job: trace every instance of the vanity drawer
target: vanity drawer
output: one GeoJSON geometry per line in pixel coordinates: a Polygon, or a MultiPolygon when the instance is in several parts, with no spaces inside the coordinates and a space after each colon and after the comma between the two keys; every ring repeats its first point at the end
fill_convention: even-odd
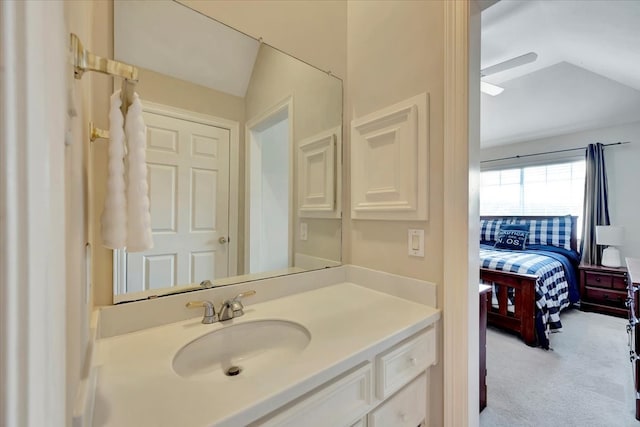
{"type": "Polygon", "coordinates": [[[324,427],[328,426],[337,427],[350,427],[366,414],[372,406],[372,363],[367,364],[326,386],[263,423],[259,423],[260,426],[279,427],[324,427]]]}
{"type": "Polygon", "coordinates": [[[429,367],[436,362],[436,344],[435,329],[432,327],[419,335],[399,344],[376,357],[376,394],[379,399],[384,399],[399,389],[429,367]]]}
{"type": "Polygon", "coordinates": [[[426,392],[427,384],[425,372],[414,381],[396,394],[369,415],[369,427],[415,427],[422,424],[426,417],[426,392]]]}

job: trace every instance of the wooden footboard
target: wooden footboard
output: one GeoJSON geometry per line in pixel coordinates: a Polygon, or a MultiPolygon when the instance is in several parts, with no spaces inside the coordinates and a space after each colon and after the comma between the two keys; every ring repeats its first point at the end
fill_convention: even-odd
{"type": "Polygon", "coordinates": [[[488,323],[520,334],[526,345],[536,346],[535,320],[536,306],[535,302],[536,296],[535,289],[537,276],[533,275],[504,272],[488,269],[480,268],[480,280],[498,285],[496,295],[498,302],[498,308],[489,303],[488,318],[488,323]],[[512,297],[513,307],[509,310],[508,291],[509,287],[515,291],[512,297]]]}

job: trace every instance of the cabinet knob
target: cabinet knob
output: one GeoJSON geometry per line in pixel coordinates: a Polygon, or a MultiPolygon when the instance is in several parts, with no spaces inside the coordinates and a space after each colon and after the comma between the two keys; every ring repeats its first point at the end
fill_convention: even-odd
{"type": "Polygon", "coordinates": [[[402,422],[406,422],[408,418],[407,417],[406,413],[402,412],[400,412],[399,415],[399,417],[402,422]]]}
{"type": "Polygon", "coordinates": [[[409,362],[412,366],[416,366],[417,362],[417,361],[415,357],[411,357],[407,360],[409,360],[409,362]]]}

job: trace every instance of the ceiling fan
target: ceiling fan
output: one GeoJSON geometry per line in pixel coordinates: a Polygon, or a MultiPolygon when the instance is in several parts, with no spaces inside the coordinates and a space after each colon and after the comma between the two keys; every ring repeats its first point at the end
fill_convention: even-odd
{"type": "MultiPolygon", "coordinates": [[[[533,62],[537,59],[538,55],[534,52],[531,52],[524,54],[485,68],[480,71],[481,79],[487,76],[511,69],[523,65],[533,62]]],[[[480,87],[482,92],[492,96],[495,96],[503,92],[504,88],[481,80],[480,87]]]]}

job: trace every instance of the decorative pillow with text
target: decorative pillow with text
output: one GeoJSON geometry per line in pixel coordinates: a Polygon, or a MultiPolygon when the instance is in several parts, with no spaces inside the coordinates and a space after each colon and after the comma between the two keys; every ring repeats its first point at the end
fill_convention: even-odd
{"type": "Polygon", "coordinates": [[[524,250],[525,246],[529,233],[528,231],[518,230],[505,230],[501,229],[498,233],[496,240],[495,247],[497,249],[524,250]]]}

